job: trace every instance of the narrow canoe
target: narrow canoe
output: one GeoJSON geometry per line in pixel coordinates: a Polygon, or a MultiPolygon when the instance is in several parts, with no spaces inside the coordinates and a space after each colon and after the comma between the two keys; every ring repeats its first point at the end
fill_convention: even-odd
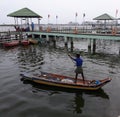
{"type": "Polygon", "coordinates": [[[82,79],[78,78],[77,83],[74,83],[74,78],[67,76],[65,76],[57,74],[42,72],[39,73],[41,74],[23,73],[19,74],[22,76],[23,80],[27,80],[37,83],[44,85],[51,86],[59,87],[60,88],[75,89],[90,90],[97,90],[99,89],[106,84],[111,81],[111,78],[106,78],[102,80],[87,80],[83,81],[82,79]]]}

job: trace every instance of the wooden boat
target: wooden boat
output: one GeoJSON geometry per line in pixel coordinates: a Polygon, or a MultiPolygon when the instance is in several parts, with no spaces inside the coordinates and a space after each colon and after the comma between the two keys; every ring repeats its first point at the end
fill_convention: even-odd
{"type": "Polygon", "coordinates": [[[38,40],[30,38],[29,40],[30,44],[38,44],[38,40]]]}
{"type": "Polygon", "coordinates": [[[71,89],[76,89],[80,90],[78,89],[87,90],[97,90],[99,89],[106,84],[111,81],[111,78],[106,78],[102,80],[87,80],[83,81],[82,79],[78,78],[77,83],[74,83],[74,78],[70,77],[57,74],[48,73],[44,72],[40,72],[40,74],[34,74],[33,72],[33,74],[29,72],[30,73],[21,73],[20,75],[22,76],[23,80],[27,80],[30,81],[44,85],[57,87],[71,89]]]}
{"type": "Polygon", "coordinates": [[[3,45],[5,47],[11,47],[19,45],[19,40],[13,40],[9,42],[4,42],[3,45]]]}
{"type": "Polygon", "coordinates": [[[29,40],[23,40],[22,39],[21,44],[25,46],[29,45],[30,41],[29,43],[29,40]]]}

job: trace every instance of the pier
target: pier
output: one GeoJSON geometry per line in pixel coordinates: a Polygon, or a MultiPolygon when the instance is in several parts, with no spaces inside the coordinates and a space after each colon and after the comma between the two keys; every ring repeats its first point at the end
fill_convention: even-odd
{"type": "Polygon", "coordinates": [[[78,23],[72,24],[49,24],[51,23],[45,24],[40,24],[40,21],[42,17],[31,10],[27,8],[24,8],[9,14],[6,16],[13,17],[14,17],[15,23],[15,25],[0,25],[3,27],[12,27],[7,30],[4,30],[7,32],[0,32],[0,43],[1,43],[15,39],[20,40],[20,41],[24,39],[24,37],[29,36],[30,36],[34,39],[37,38],[45,40],[47,40],[47,42],[52,41],[55,46],[56,44],[56,42],[59,37],[62,37],[64,41],[65,46],[69,45],[68,44],[68,41],[70,41],[71,45],[71,51],[73,50],[74,44],[74,40],[77,39],[87,39],[89,40],[88,49],[89,52],[95,53],[96,49],[96,40],[114,40],[119,41],[120,39],[120,26],[117,20],[109,15],[108,14],[104,14],[100,16],[93,19],[94,20],[101,20],[105,21],[105,23],[100,22],[98,23],[83,22],[83,24],[76,24],[78,23]],[[34,24],[32,21],[32,18],[36,18],[38,20],[38,24],[34,24]],[[107,23],[106,22],[106,20],[111,20],[111,22],[107,23]],[[23,22],[23,21],[25,21],[24,25],[23,22]],[[34,26],[32,25],[33,23],[34,25],[34,26]],[[19,22],[20,20],[20,24],[19,22]]]}
{"type": "Polygon", "coordinates": [[[33,38],[37,37],[35,36],[42,38],[40,37],[44,37],[42,36],[46,37],[46,39],[50,41],[49,39],[51,38],[48,38],[52,36],[54,40],[54,44],[56,40],[57,42],[57,38],[55,37],[62,37],[64,38],[64,42],[66,46],[68,43],[68,38],[71,42],[71,51],[72,49],[74,44],[74,40],[77,38],[78,39],[87,39],[89,40],[88,51],[93,51],[91,52],[95,53],[96,47],[96,40],[114,40],[119,41],[120,39],[120,35],[104,34],[96,34],[88,33],[90,34],[86,33],[87,34],[83,33],[76,33],[78,34],[72,33],[68,33],[54,32],[50,31],[52,32],[25,32],[29,35],[32,35],[33,38]],[[93,50],[90,49],[92,48],[93,50]]]}
{"type": "MultiPolygon", "coordinates": [[[[48,41],[52,41],[55,46],[57,39],[57,38],[62,37],[64,40],[65,47],[67,45],[69,40],[70,40],[71,46],[71,50],[73,50],[74,44],[74,40],[77,39],[87,39],[89,40],[88,51],[94,53],[95,53],[96,49],[96,40],[114,40],[119,41],[120,39],[120,34],[117,34],[113,35],[112,33],[97,33],[97,29],[96,31],[94,30],[95,31],[88,29],[90,30],[85,30],[87,31],[83,33],[81,29],[81,33],[80,30],[76,33],[75,34],[74,29],[70,28],[72,29],[66,30],[65,27],[63,27],[59,28],[62,30],[60,30],[54,28],[50,28],[52,29],[48,31],[47,26],[45,27],[41,27],[45,30],[38,30],[40,29],[32,31],[31,30],[29,31],[14,31],[14,30],[12,31],[0,32],[1,38],[1,42],[2,44],[2,40],[7,41],[11,40],[12,39],[20,39],[18,40],[24,39],[24,36],[27,35],[31,35],[31,36],[34,40],[36,37],[40,39],[44,38],[45,39],[48,41]],[[51,37],[53,38],[50,38],[51,37]]],[[[102,32],[102,30],[100,31],[102,32]]]]}

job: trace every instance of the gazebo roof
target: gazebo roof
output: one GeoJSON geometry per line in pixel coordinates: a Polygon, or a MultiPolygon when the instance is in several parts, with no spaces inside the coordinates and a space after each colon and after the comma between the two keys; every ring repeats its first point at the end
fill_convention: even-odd
{"type": "Polygon", "coordinates": [[[94,20],[114,20],[117,19],[111,16],[106,13],[104,14],[99,16],[93,19],[94,20]]]}
{"type": "Polygon", "coordinates": [[[12,13],[8,14],[7,16],[21,18],[41,18],[43,17],[39,15],[31,10],[27,8],[22,8],[24,9],[21,9],[12,13]]]}

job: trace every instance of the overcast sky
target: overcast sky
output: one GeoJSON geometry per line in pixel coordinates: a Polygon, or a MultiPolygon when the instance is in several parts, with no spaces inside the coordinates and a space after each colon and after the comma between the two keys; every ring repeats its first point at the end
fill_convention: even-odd
{"type": "Polygon", "coordinates": [[[117,17],[120,17],[120,0],[0,0],[0,24],[7,23],[14,23],[14,19],[10,17],[7,17],[8,14],[18,10],[26,7],[30,9],[43,17],[41,21],[41,23],[43,23],[47,24],[49,20],[49,24],[50,23],[56,23],[56,16],[58,16],[57,21],[57,23],[61,24],[70,22],[70,21],[74,22],[77,20],[78,23],[82,23],[83,20],[84,20],[87,21],[92,21],[92,19],[96,17],[105,13],[107,13],[112,16],[115,17],[116,13],[116,10],[118,10],[117,17]],[[83,19],[83,15],[85,12],[85,16],[84,19],[83,19]],[[48,21],[48,14],[50,15],[49,19],[48,21]],[[77,18],[75,18],[76,14],[77,12],[77,18]]]}

